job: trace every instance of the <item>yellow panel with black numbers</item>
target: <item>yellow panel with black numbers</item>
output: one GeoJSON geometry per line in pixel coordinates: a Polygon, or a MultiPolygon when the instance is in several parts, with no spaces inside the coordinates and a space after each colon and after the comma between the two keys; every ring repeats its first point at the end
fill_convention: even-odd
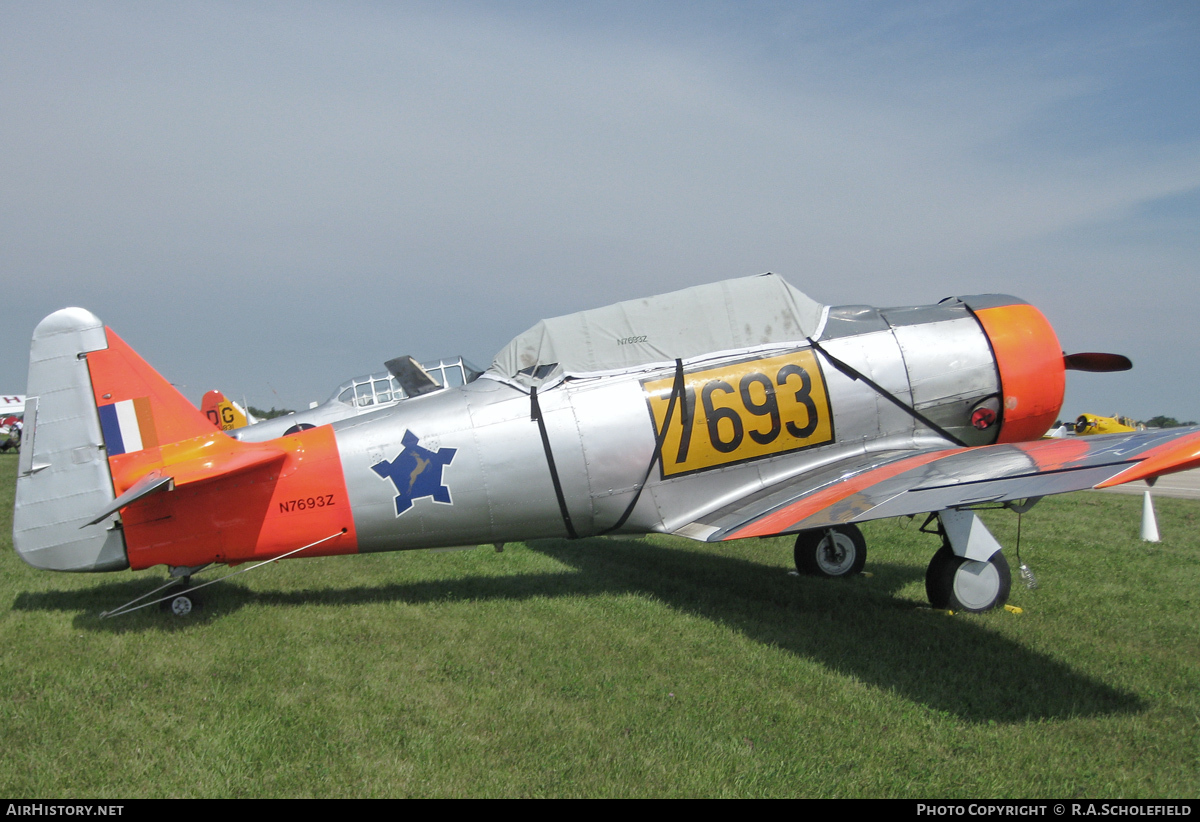
{"type": "MultiPolygon", "coordinates": [[[[781,355],[724,364],[684,373],[687,415],[677,400],[662,446],[662,474],[664,478],[826,444],[834,440],[832,414],[825,382],[816,357],[809,348],[781,355]]],[[[675,381],[674,376],[643,382],[656,432],[662,431],[675,381]]]]}

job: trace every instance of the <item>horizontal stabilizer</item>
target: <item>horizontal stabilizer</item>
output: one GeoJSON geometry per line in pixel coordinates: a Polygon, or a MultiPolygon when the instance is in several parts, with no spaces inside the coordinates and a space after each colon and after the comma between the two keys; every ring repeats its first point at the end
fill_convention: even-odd
{"type": "Polygon", "coordinates": [[[216,455],[206,455],[182,462],[169,465],[167,469],[177,486],[223,478],[274,463],[282,463],[286,456],[284,451],[272,447],[238,443],[242,447],[216,455]]]}
{"type": "MultiPolygon", "coordinates": [[[[162,448],[159,459],[149,463],[129,458],[114,462],[114,483],[118,489],[125,488],[120,499],[136,488],[140,488],[147,478],[158,477],[169,480],[174,487],[220,479],[276,463],[282,463],[287,456],[284,450],[265,443],[240,443],[221,434],[213,433],[206,437],[162,448]]],[[[145,492],[116,507],[124,507],[149,493],[145,492]]]]}
{"type": "Polygon", "coordinates": [[[356,552],[354,524],[334,433],[327,425],[269,442],[241,442],[226,435],[92,313],[79,309],[64,309],[45,318],[35,329],[31,344],[26,417],[27,442],[19,463],[13,521],[13,543],[21,559],[38,568],[62,571],[138,570],[162,564],[193,567],[214,562],[232,563],[283,555],[308,541],[311,530],[338,536],[322,543],[321,555],[356,552]]]}
{"type": "Polygon", "coordinates": [[[162,476],[159,472],[154,471],[144,477],[119,496],[98,515],[83,526],[95,525],[124,507],[151,494],[164,489],[169,490],[173,487],[173,479],[169,476],[162,476]]]}
{"type": "Polygon", "coordinates": [[[162,449],[166,462],[152,469],[127,485],[130,477],[138,476],[139,464],[123,461],[124,469],[118,468],[114,476],[114,485],[126,488],[119,496],[88,524],[95,524],[121,509],[159,491],[169,491],[179,486],[220,479],[274,463],[282,463],[286,456],[284,451],[265,445],[240,443],[215,434],[209,438],[162,449]]]}

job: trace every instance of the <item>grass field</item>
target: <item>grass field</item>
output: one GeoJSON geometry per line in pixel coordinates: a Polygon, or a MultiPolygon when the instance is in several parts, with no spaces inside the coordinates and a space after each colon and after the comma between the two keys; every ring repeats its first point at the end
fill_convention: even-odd
{"type": "MultiPolygon", "coordinates": [[[[790,576],[790,539],[748,540],[714,547],[670,538],[564,540],[458,552],[422,552],[282,562],[206,589],[203,612],[184,622],[151,609],[103,622],[96,615],[159,584],[163,572],[55,575],[30,569],[10,549],[15,456],[0,456],[0,671],[0,795],[37,798],[510,796],[945,797],[1195,797],[1200,794],[1200,501],[1157,500],[1162,544],[1138,542],[1141,499],[1090,492],[1045,500],[1022,520],[1022,554],[1042,583],[1033,592],[1016,582],[1010,602],[1024,611],[952,616],[924,608],[923,571],[936,545],[906,520],[868,523],[868,575],[840,582],[790,576]]],[[[995,511],[986,516],[1015,568],[1016,515],[995,511]]]]}

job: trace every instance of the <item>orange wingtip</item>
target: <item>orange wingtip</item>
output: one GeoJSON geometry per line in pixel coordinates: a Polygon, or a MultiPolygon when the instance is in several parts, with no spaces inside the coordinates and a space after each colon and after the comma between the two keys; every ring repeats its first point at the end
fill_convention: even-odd
{"type": "Polygon", "coordinates": [[[1200,467],[1200,430],[1178,440],[1148,451],[1145,458],[1128,469],[1110,479],[1098,484],[1095,488],[1105,488],[1127,483],[1200,467]]]}

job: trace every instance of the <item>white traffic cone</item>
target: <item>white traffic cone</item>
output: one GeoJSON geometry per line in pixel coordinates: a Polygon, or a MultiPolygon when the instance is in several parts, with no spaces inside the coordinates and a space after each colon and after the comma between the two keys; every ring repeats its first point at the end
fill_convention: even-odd
{"type": "Polygon", "coordinates": [[[1160,542],[1160,537],[1150,493],[1148,489],[1144,494],[1143,511],[1141,527],[1141,540],[1148,542],[1160,542]]]}

